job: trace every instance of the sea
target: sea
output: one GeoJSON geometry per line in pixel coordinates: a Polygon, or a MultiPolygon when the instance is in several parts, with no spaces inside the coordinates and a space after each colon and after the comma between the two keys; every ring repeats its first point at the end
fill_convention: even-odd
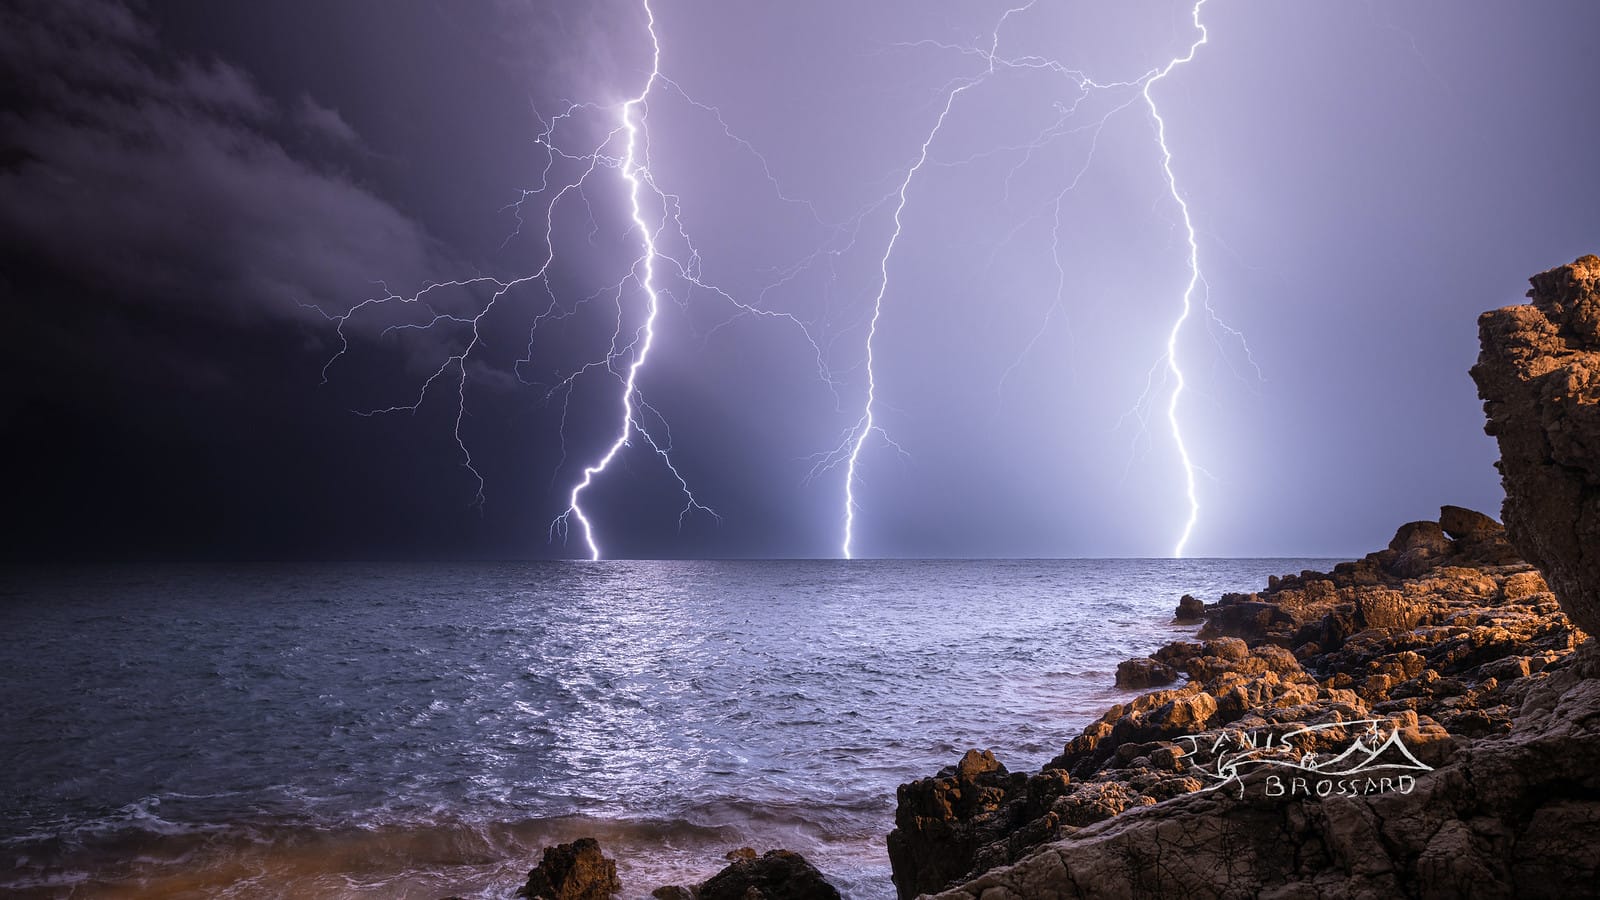
{"type": "Polygon", "coordinates": [[[21,897],[510,898],[546,846],[592,835],[617,862],[624,897],[646,897],[659,885],[698,883],[721,869],[735,847],[799,851],[850,898],[888,900],[894,896],[885,844],[899,785],[953,764],[967,748],[989,748],[1013,771],[1034,771],[1109,706],[1132,695],[1113,686],[1115,665],[1195,631],[1169,624],[1178,597],[1260,589],[1268,575],[1328,568],[1331,560],[688,561],[87,566],[0,572],[0,895],[21,897]]]}

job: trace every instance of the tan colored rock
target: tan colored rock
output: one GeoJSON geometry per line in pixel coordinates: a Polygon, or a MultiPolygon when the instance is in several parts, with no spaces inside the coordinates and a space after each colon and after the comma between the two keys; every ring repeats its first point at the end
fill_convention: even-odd
{"type": "Polygon", "coordinates": [[[1499,465],[1506,494],[1504,518],[1509,537],[1527,559],[1541,568],[1572,622],[1590,633],[1600,632],[1600,453],[1600,257],[1589,256],[1532,277],[1531,304],[1486,312],[1479,320],[1481,353],[1472,371],[1488,420],[1485,431],[1498,439],[1501,457],[1499,465]]]}
{"type": "Polygon", "coordinates": [[[1503,596],[1509,601],[1516,601],[1523,600],[1538,594],[1547,592],[1549,588],[1542,575],[1538,572],[1530,571],[1515,574],[1507,577],[1504,582],[1502,588],[1503,596]]]}
{"type": "Polygon", "coordinates": [[[539,865],[530,871],[527,881],[517,892],[515,896],[532,900],[604,900],[620,891],[615,861],[605,856],[595,838],[581,838],[573,842],[545,848],[539,865]]]}
{"type": "Polygon", "coordinates": [[[1131,809],[1044,846],[1022,859],[937,895],[937,900],[1019,900],[1152,897],[1249,898],[1483,897],[1487,898],[1592,896],[1600,873],[1600,846],[1592,840],[1600,825],[1600,691],[1600,654],[1593,653],[1549,679],[1530,695],[1526,720],[1512,734],[1456,748],[1447,765],[1418,776],[1413,791],[1320,799],[1267,797],[1257,792],[1240,799],[1226,791],[1187,794],[1147,808],[1131,809]]]}

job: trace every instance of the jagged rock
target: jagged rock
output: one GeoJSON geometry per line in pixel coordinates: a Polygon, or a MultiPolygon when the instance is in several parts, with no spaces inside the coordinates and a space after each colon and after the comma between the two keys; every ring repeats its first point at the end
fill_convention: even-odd
{"type": "Polygon", "coordinates": [[[655,888],[650,895],[657,900],[696,900],[696,894],[692,889],[675,885],[655,888]]]}
{"type": "Polygon", "coordinates": [[[888,838],[888,852],[895,872],[916,872],[915,879],[900,888],[907,896],[938,889],[973,870],[979,849],[1002,838],[1013,824],[1002,808],[1009,795],[1026,791],[1027,775],[1008,773],[990,751],[969,750],[956,766],[943,769],[934,777],[899,786],[897,793],[896,826],[888,838]]]}
{"type": "MultiPolygon", "coordinates": [[[[1109,820],[1155,815],[1168,802],[1211,803],[1185,797],[1206,785],[1188,769],[1179,737],[1192,734],[1210,738],[1237,729],[1384,718],[1396,722],[1409,750],[1427,765],[1446,766],[1469,741],[1506,735],[1528,691],[1569,665],[1579,637],[1534,570],[1517,560],[1494,521],[1465,509],[1442,510],[1455,535],[1436,523],[1409,523],[1392,544],[1426,563],[1412,576],[1395,570],[1403,554],[1392,548],[1335,567],[1332,573],[1305,572],[1276,578],[1263,593],[1228,595],[1206,608],[1201,641],[1174,641],[1144,659],[1119,665],[1119,677],[1163,667],[1189,675],[1189,683],[1144,694],[1113,707],[1076,737],[1036,776],[1008,773],[992,754],[973,751],[939,776],[902,786],[889,850],[897,888],[904,899],[952,886],[1013,864],[1019,870],[1046,848],[1071,846],[1109,820]]],[[[1033,870],[1024,896],[1119,896],[1111,869],[1079,894],[1033,870]]],[[[1475,823],[1465,832],[1450,831],[1417,850],[1423,872],[1460,864],[1460,834],[1477,835],[1475,823]]],[[[1309,750],[1337,754],[1351,735],[1332,728],[1309,750]]],[[[1259,886],[1251,873],[1235,868],[1238,896],[1253,896],[1259,886]]],[[[1186,821],[1184,827],[1221,839],[1232,832],[1210,831],[1211,823],[1186,821]]],[[[1321,872],[1311,847],[1304,865],[1321,872]]],[[[1292,833],[1313,841],[1322,839],[1304,830],[1292,833]]],[[[1203,878],[1195,894],[1209,895],[1203,878]]],[[[1284,829],[1276,819],[1261,827],[1284,829]]]]}
{"type": "Polygon", "coordinates": [[[840,900],[841,895],[817,870],[799,854],[784,850],[772,850],[758,858],[741,857],[703,884],[698,891],[698,900],[840,900]]]}
{"type": "Polygon", "coordinates": [[[1256,600],[1240,600],[1229,603],[1225,597],[1216,609],[1208,613],[1206,623],[1199,632],[1199,637],[1206,638],[1227,634],[1239,636],[1251,640],[1262,640],[1275,631],[1294,624],[1295,620],[1290,612],[1277,604],[1256,600]]]}
{"type": "Polygon", "coordinates": [[[1180,599],[1175,611],[1173,624],[1194,624],[1203,620],[1205,612],[1205,604],[1190,594],[1185,594],[1180,599]]]}
{"type": "Polygon", "coordinates": [[[545,848],[539,865],[530,871],[526,884],[516,892],[516,896],[536,900],[603,900],[620,891],[615,861],[604,856],[599,844],[594,838],[581,838],[573,842],[545,848]]]}
{"type": "Polygon", "coordinates": [[[1505,491],[1504,518],[1511,541],[1543,571],[1565,611],[1579,627],[1591,633],[1600,632],[1600,518],[1600,257],[1589,255],[1531,278],[1530,304],[1487,312],[1479,320],[1481,353],[1472,371],[1488,419],[1485,431],[1499,440],[1500,468],[1505,491]]]}
{"type": "Polygon", "coordinates": [[[1178,673],[1170,666],[1150,658],[1139,658],[1124,661],[1118,665],[1115,682],[1117,687],[1131,689],[1140,689],[1170,684],[1177,679],[1178,673]]]}
{"type": "MultiPolygon", "coordinates": [[[[1591,839],[1600,822],[1600,677],[1600,653],[1590,652],[1528,693],[1517,731],[1457,749],[1446,765],[1417,778],[1414,790],[1322,799],[1248,793],[1242,800],[1228,790],[1189,794],[1149,808],[1131,809],[1045,846],[1013,865],[998,868],[938,896],[938,900],[1046,900],[1061,898],[1204,897],[1358,898],[1392,896],[1497,898],[1591,896],[1600,873],[1600,846],[1591,839]]],[[[1407,744],[1426,748],[1430,742],[1414,734],[1407,744]]]]}

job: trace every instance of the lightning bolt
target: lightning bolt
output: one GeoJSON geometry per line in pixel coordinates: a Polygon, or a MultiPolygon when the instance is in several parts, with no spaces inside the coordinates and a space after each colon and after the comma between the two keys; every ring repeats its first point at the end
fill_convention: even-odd
{"type": "Polygon", "coordinates": [[[844,531],[840,554],[846,559],[853,559],[854,525],[857,505],[855,491],[859,461],[867,440],[874,433],[883,434],[875,419],[875,406],[877,391],[874,348],[889,283],[889,262],[905,228],[902,219],[907,204],[910,186],[927,161],[930,148],[943,128],[958,97],[993,75],[1001,30],[1011,16],[1034,6],[1031,2],[1023,6],[1013,7],[1004,12],[994,27],[986,72],[976,77],[955,81],[947,92],[940,113],[924,138],[914,161],[908,168],[896,192],[896,204],[892,218],[893,230],[879,262],[879,284],[873,303],[866,342],[865,368],[867,384],[866,398],[861,417],[848,434],[845,443],[848,449],[844,482],[844,531]]]}
{"type": "Polygon", "coordinates": [[[1199,48],[1207,42],[1208,33],[1199,16],[1206,0],[1197,0],[1192,9],[1192,20],[1200,35],[1185,56],[1174,59],[1145,82],[1142,93],[1156,127],[1156,134],[1162,156],[1162,167],[1170,193],[1180,210],[1188,248],[1187,264],[1189,277],[1182,295],[1181,311],[1168,333],[1166,363],[1175,382],[1167,406],[1167,416],[1174,444],[1182,463],[1188,507],[1188,515],[1173,551],[1173,557],[1182,557],[1199,517],[1200,506],[1196,490],[1196,467],[1190,457],[1178,417],[1178,411],[1186,380],[1178,360],[1177,343],[1184,325],[1192,314],[1194,291],[1201,281],[1198,241],[1189,206],[1178,187],[1177,179],[1172,167],[1173,154],[1166,140],[1166,124],[1152,95],[1152,88],[1179,66],[1193,60],[1199,48]]]}
{"type": "MultiPolygon", "coordinates": [[[[639,158],[641,122],[635,122],[635,110],[640,110],[640,120],[647,114],[646,102],[660,74],[661,48],[655,25],[654,11],[647,0],[643,3],[652,47],[652,67],[640,94],[621,105],[619,128],[626,133],[625,150],[620,167],[621,176],[627,184],[631,218],[643,245],[643,256],[636,268],[643,268],[637,279],[647,298],[647,313],[641,328],[642,338],[627,369],[621,392],[622,415],[617,436],[599,460],[583,469],[581,478],[571,489],[568,508],[557,519],[563,522],[568,515],[577,519],[582,528],[583,538],[593,560],[600,560],[601,554],[590,519],[580,504],[581,496],[606,469],[627,443],[635,428],[635,399],[638,378],[655,340],[654,328],[661,301],[655,283],[657,252],[655,232],[645,220],[640,198],[642,181],[648,178],[648,171],[639,158]]],[[[666,453],[640,429],[687,494],[691,507],[703,509],[666,453]]]]}
{"type": "MultiPolygon", "coordinates": [[[[1063,201],[1077,186],[1092,163],[1101,130],[1111,118],[1141,98],[1152,119],[1167,190],[1178,207],[1186,236],[1188,279],[1181,296],[1180,311],[1168,331],[1163,361],[1174,385],[1165,408],[1171,435],[1183,469],[1188,513],[1172,555],[1181,557],[1199,519],[1200,506],[1195,484],[1198,468],[1189,454],[1179,418],[1180,405],[1187,383],[1178,358],[1178,342],[1193,311],[1196,289],[1202,282],[1197,235],[1188,204],[1179,188],[1163,118],[1151,90],[1177,68],[1193,60],[1200,47],[1207,43],[1208,33],[1199,16],[1206,0],[1195,0],[1190,16],[1199,35],[1186,52],[1130,81],[1099,81],[1058,61],[1036,56],[1005,58],[999,55],[1000,33],[1010,18],[1033,9],[1039,0],[1006,9],[990,33],[988,48],[924,41],[899,46],[932,46],[982,58],[987,66],[979,75],[951,82],[939,114],[900,183],[890,236],[880,261],[879,281],[866,341],[866,399],[861,416],[836,453],[845,460],[843,558],[853,559],[859,461],[871,435],[884,435],[875,418],[877,391],[873,349],[889,284],[889,262],[905,228],[902,219],[912,181],[927,163],[930,149],[944,127],[957,98],[1003,69],[1045,70],[1067,77],[1079,92],[1072,104],[1058,105],[1060,120],[1027,145],[999,150],[1023,150],[1024,156],[1005,177],[1005,190],[1009,198],[1012,177],[1046,144],[1063,134],[1086,129],[1093,131],[1088,156],[1067,185],[1047,205],[1053,208],[1052,251],[1058,276],[1055,301],[1050,305],[1040,327],[1018,357],[1002,374],[997,392],[1041,338],[1061,305],[1065,273],[1060,261],[1060,226],[1063,201]],[[1071,130],[1064,126],[1090,93],[1137,88],[1135,96],[1114,106],[1093,123],[1071,130]]],[[[1217,318],[1207,299],[1205,306],[1209,317],[1248,349],[1243,336],[1217,318]]],[[[995,249],[995,253],[1032,220],[1021,222],[995,249]]],[[[821,465],[832,465],[835,457],[828,455],[821,465]]],[[[977,156],[950,165],[971,163],[977,156]]]]}
{"type": "Polygon", "coordinates": [[[485,503],[485,483],[463,431],[468,417],[468,383],[491,334],[502,302],[540,291],[546,299],[527,329],[526,351],[510,367],[519,383],[544,388],[543,403],[560,403],[561,460],[551,478],[553,486],[567,460],[566,427],[576,384],[591,377],[614,379],[617,387],[617,427],[601,453],[585,467],[565,495],[565,508],[550,523],[550,541],[570,537],[575,527],[587,556],[598,560],[603,554],[594,513],[584,505],[587,492],[606,474],[626,448],[638,444],[657,457],[686,500],[679,516],[680,529],[689,515],[702,512],[720,521],[715,510],[700,500],[673,459],[673,442],[668,421],[644,396],[640,382],[657,343],[657,327],[664,300],[671,298],[686,308],[696,290],[730,306],[731,313],[702,337],[706,340],[739,319],[749,317],[792,326],[813,355],[818,379],[838,400],[838,387],[812,323],[766,305],[770,296],[814,266],[824,265],[851,248],[860,222],[877,207],[871,203],[843,222],[827,223],[810,203],[787,194],[764,155],[732,129],[720,110],[693,97],[662,71],[663,50],[650,0],[640,0],[650,45],[649,70],[636,94],[617,105],[568,102],[559,114],[546,118],[534,112],[541,126],[534,143],[547,154],[537,182],[504,208],[516,223],[502,244],[504,250],[529,227],[542,224],[540,265],[533,272],[505,279],[487,275],[430,283],[411,296],[396,293],[380,282],[381,292],[337,314],[304,303],[335,325],[336,349],[321,371],[325,384],[336,364],[353,350],[348,326],[385,308],[418,320],[384,326],[378,334],[463,330],[461,344],[424,378],[419,389],[404,403],[352,411],[364,416],[417,412],[438,386],[452,385],[455,403],[453,435],[460,459],[476,483],[474,505],[485,503]],[[802,206],[826,232],[820,247],[781,271],[748,303],[705,277],[702,256],[683,221],[681,199],[658,184],[650,166],[649,108],[657,96],[680,98],[692,109],[711,116],[723,136],[758,162],[761,173],[780,202],[802,206]],[[627,233],[638,235],[639,253],[619,279],[571,302],[561,300],[552,281],[557,259],[557,210],[580,201],[587,212],[591,245],[601,229],[588,192],[602,171],[615,169],[626,195],[627,233]],[[597,303],[615,304],[615,320],[605,352],[547,383],[531,379],[541,327],[576,316],[581,308],[597,303]],[[594,143],[570,150],[561,135],[579,116],[608,116],[594,143]],[[449,292],[480,298],[467,313],[442,312],[435,304],[449,292]],[[630,328],[625,304],[631,284],[644,299],[642,320],[630,328]],[[685,287],[680,297],[662,282],[669,278],[685,287]],[[528,206],[545,203],[542,217],[528,211],[528,206]]]}
{"type": "MultiPolygon", "coordinates": [[[[833,262],[854,250],[864,222],[881,208],[892,208],[891,231],[877,259],[876,286],[866,324],[863,406],[832,451],[818,454],[808,479],[836,467],[844,468],[843,558],[854,558],[864,456],[874,440],[905,454],[880,425],[876,348],[892,286],[891,278],[917,180],[928,167],[964,165],[1001,152],[1022,154],[1004,180],[1008,203],[1013,176],[1050,142],[1069,134],[1093,131],[1088,154],[1066,185],[1033,218],[1053,213],[1052,239],[1057,278],[1054,302],[1021,356],[1030,353],[1063,303],[1066,277],[1060,254],[1063,205],[1093,162],[1101,130],[1111,118],[1142,99],[1151,117],[1168,194],[1177,203],[1188,244],[1188,280],[1161,359],[1172,388],[1166,404],[1167,421],[1184,470],[1188,513],[1173,555],[1182,555],[1200,515],[1194,476],[1205,473],[1190,458],[1179,415],[1187,383],[1176,351],[1197,303],[1203,304],[1208,320],[1250,351],[1242,335],[1218,319],[1208,299],[1195,297],[1203,284],[1196,230],[1176,176],[1166,126],[1152,90],[1207,42],[1199,0],[1191,8],[1198,35],[1186,54],[1131,80],[1100,81],[1055,60],[1036,56],[1001,56],[1001,34],[1011,19],[1037,7],[1039,0],[1010,7],[1000,15],[983,46],[916,42],[980,59],[981,69],[945,83],[932,107],[938,111],[905,168],[884,181],[891,188],[841,222],[827,222],[813,205],[787,194],[765,158],[733,130],[718,108],[695,99],[662,71],[663,49],[651,0],[640,0],[650,47],[649,70],[637,92],[619,104],[570,103],[555,117],[541,118],[536,144],[547,153],[539,182],[506,207],[516,220],[505,247],[529,226],[542,225],[541,262],[531,273],[505,278],[483,275],[432,283],[407,296],[380,284],[381,292],[336,315],[312,306],[333,324],[338,346],[323,368],[323,379],[353,349],[347,326],[384,308],[412,319],[383,326],[379,337],[400,332],[442,332],[452,348],[405,401],[354,412],[367,416],[418,411],[436,388],[447,389],[454,399],[453,437],[463,466],[475,481],[474,503],[484,504],[486,483],[467,441],[468,383],[487,362],[481,358],[504,307],[531,292],[545,296],[527,328],[526,352],[510,367],[518,382],[544,388],[544,403],[560,403],[561,460],[552,476],[552,489],[567,460],[566,425],[577,383],[596,377],[615,382],[617,413],[609,441],[565,492],[565,507],[550,523],[550,540],[570,538],[575,528],[590,559],[604,555],[590,491],[612,468],[624,450],[637,445],[657,457],[685,499],[678,524],[696,512],[716,516],[674,462],[670,424],[643,394],[644,369],[658,351],[657,328],[665,299],[686,307],[696,292],[730,306],[730,315],[701,336],[705,341],[740,319],[753,318],[793,326],[813,355],[817,376],[842,412],[838,383],[828,362],[828,345],[812,331],[816,324],[769,306],[769,294],[785,289],[812,267],[826,267],[828,296],[834,288],[833,262]],[[659,184],[651,168],[650,110],[653,103],[680,99],[711,118],[724,136],[760,162],[760,173],[780,201],[803,207],[826,234],[814,251],[779,269],[748,303],[706,277],[702,256],[684,223],[681,198],[659,184]],[[1032,70],[1066,78],[1075,96],[1056,104],[1058,119],[1031,140],[948,163],[933,160],[933,150],[963,96],[1003,72],[1032,70]],[[626,198],[626,235],[637,235],[639,253],[611,283],[574,300],[559,298],[551,277],[557,265],[557,211],[579,202],[587,212],[591,245],[601,230],[589,191],[606,170],[614,170],[626,198]],[[544,382],[531,379],[539,330],[598,303],[615,305],[615,322],[606,352],[544,382]],[[1079,105],[1093,93],[1127,92],[1094,122],[1074,124],[1079,105]],[[605,117],[593,140],[575,150],[566,147],[566,124],[592,115],[605,117]],[[464,312],[441,305],[461,295],[472,307],[464,312]],[[643,300],[642,319],[626,309],[630,296],[643,300]],[[526,212],[543,204],[542,217],[526,212]]],[[[1002,389],[1015,364],[999,380],[1002,389]]]]}

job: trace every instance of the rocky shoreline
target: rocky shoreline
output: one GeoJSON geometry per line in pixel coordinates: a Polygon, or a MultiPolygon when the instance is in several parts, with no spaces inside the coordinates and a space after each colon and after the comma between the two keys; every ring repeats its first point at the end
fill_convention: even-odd
{"type": "MultiPolygon", "coordinates": [[[[1317,898],[1592,895],[1600,878],[1600,651],[1581,629],[1600,629],[1600,258],[1591,256],[1532,278],[1531,304],[1486,313],[1480,320],[1482,354],[1472,372],[1502,454],[1506,528],[1482,513],[1446,506],[1437,520],[1405,523],[1385,548],[1356,561],[1271,579],[1264,590],[1203,603],[1185,595],[1173,623],[1197,625],[1196,634],[1117,667],[1119,686],[1157,689],[1111,708],[1036,773],[1012,773],[989,751],[970,750],[952,767],[900,787],[888,849],[898,896],[982,900],[1157,896],[1317,898]]],[[[659,888],[657,897],[822,900],[840,895],[795,854],[746,852],[703,886],[659,888]]],[[[585,847],[586,864],[569,864],[567,846],[550,851],[521,895],[563,900],[608,896],[617,885],[597,847],[585,847]],[[583,881],[552,882],[545,868],[588,872],[583,881]]]]}
{"type": "Polygon", "coordinates": [[[1289,882],[1300,866],[1330,863],[1329,848],[1285,840],[1293,820],[1315,818],[1301,807],[1327,799],[1265,796],[1267,774],[1242,771],[1243,800],[1193,759],[1242,735],[1281,735],[1320,725],[1295,744],[1295,750],[1336,754],[1374,720],[1387,722],[1417,761],[1435,770],[1413,772],[1416,791],[1423,791],[1473,739],[1507,735],[1532,692],[1573,666],[1582,634],[1571,624],[1537,570],[1517,558],[1498,524],[1476,513],[1448,506],[1439,521],[1403,525],[1388,548],[1325,573],[1305,572],[1280,578],[1259,594],[1230,594],[1207,606],[1195,640],[1180,640],[1119,668],[1119,679],[1135,687],[1187,677],[1186,683],[1118,704],[1076,737],[1037,774],[1011,773],[989,752],[970,751],[956,767],[902,787],[889,847],[898,894],[908,898],[968,883],[948,896],[976,896],[987,887],[1001,887],[1000,896],[1128,896],[1150,892],[1252,896],[1271,883],[1264,874],[1276,867],[1289,882]],[[1285,856],[1263,867],[1259,881],[1216,856],[1238,849],[1224,837],[1234,808],[1285,856]],[[1111,874],[1100,861],[1093,876],[1070,875],[1086,863],[1079,845],[1104,839],[1097,824],[1142,810],[1147,830],[1105,852],[1132,855],[1111,874]],[[1044,863],[1031,858],[1043,854],[1072,860],[1049,890],[1030,883],[1044,863]],[[1213,884],[1188,879],[1210,862],[1237,876],[1213,884]],[[1184,838],[1168,848],[1161,824],[1175,824],[1184,838]],[[1197,803],[1156,805],[1198,792],[1197,803]],[[1029,887],[1011,890],[1009,878],[1028,878],[1029,887]],[[1021,867],[978,877],[1027,858],[1021,867]],[[1148,849],[1150,866],[1133,861],[1148,849]]]}

